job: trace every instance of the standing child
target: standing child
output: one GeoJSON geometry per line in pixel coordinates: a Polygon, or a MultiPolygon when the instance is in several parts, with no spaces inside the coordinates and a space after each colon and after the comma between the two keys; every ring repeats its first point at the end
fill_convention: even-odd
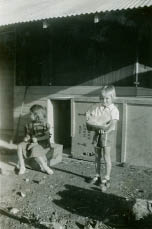
{"type": "Polygon", "coordinates": [[[46,113],[45,108],[40,105],[36,104],[30,108],[30,115],[31,121],[25,125],[25,136],[22,142],[20,143],[19,143],[17,152],[19,163],[19,174],[24,174],[26,169],[25,168],[25,164],[24,159],[29,158],[35,159],[35,160],[39,165],[42,171],[43,171],[50,175],[54,173],[53,172],[52,169],[48,167],[47,163],[46,154],[50,149],[50,134],[49,132],[50,126],[46,121],[46,113]]]}
{"type": "Polygon", "coordinates": [[[95,168],[96,174],[91,183],[93,183],[93,184],[101,182],[101,186],[102,190],[106,190],[106,188],[110,186],[111,165],[111,152],[115,134],[117,121],[119,120],[119,112],[117,108],[114,104],[114,100],[116,95],[114,86],[104,86],[101,91],[101,99],[103,99],[103,104],[99,104],[101,105],[97,107],[91,112],[87,112],[87,120],[92,120],[92,125],[91,127],[95,132],[93,143],[95,146],[95,168]],[[102,182],[100,178],[100,174],[101,158],[103,152],[103,156],[105,163],[105,176],[103,177],[102,182]]]}

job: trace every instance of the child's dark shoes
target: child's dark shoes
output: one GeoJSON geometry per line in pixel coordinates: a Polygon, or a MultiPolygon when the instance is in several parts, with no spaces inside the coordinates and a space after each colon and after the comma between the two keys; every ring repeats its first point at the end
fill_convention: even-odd
{"type": "Polygon", "coordinates": [[[98,176],[96,176],[90,180],[90,184],[99,185],[100,185],[101,181],[100,177],[98,176]]]}
{"type": "Polygon", "coordinates": [[[106,192],[109,187],[110,189],[110,179],[104,178],[101,183],[101,190],[102,192],[106,192]]]}

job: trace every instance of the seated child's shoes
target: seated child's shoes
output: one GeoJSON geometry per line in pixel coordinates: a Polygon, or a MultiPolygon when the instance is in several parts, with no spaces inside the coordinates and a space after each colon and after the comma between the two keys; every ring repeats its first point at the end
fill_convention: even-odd
{"type": "Polygon", "coordinates": [[[19,171],[18,174],[21,175],[25,173],[26,169],[25,167],[21,167],[20,169],[19,167],[19,171]]]}
{"type": "Polygon", "coordinates": [[[106,177],[102,180],[101,185],[101,191],[103,192],[107,191],[107,190],[110,186],[110,178],[106,178],[106,177]]]}
{"type": "Polygon", "coordinates": [[[46,170],[46,172],[48,175],[52,175],[54,173],[52,169],[48,167],[46,170]]]}

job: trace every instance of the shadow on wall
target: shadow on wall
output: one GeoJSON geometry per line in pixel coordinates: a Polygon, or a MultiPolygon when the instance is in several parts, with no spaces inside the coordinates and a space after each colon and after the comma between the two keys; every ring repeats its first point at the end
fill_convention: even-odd
{"type": "MultiPolygon", "coordinates": [[[[96,84],[101,86],[88,86],[86,81],[86,85],[81,83],[75,86],[19,86],[15,87],[15,90],[14,95],[15,93],[14,102],[14,109],[16,109],[18,113],[20,112],[22,104],[24,103],[23,110],[23,115],[25,112],[25,107],[28,108],[34,103],[38,103],[44,105],[44,101],[51,96],[66,97],[66,96],[71,97],[87,96],[89,97],[93,96],[94,97],[98,97],[100,93],[100,90],[102,86],[100,83],[96,84]]],[[[121,77],[120,79],[118,75],[116,80],[113,79],[117,76],[108,75],[109,79],[108,81],[107,79],[107,84],[111,84],[115,86],[116,88],[116,93],[117,97],[127,97],[136,96],[137,94],[136,88],[134,83],[136,80],[136,78],[134,74],[130,75],[122,76],[121,77]]],[[[150,69],[148,72],[142,72],[138,74],[139,88],[146,87],[145,90],[142,95],[145,96],[147,95],[147,91],[149,90],[148,95],[152,95],[152,90],[151,93],[152,87],[152,80],[150,76],[151,76],[152,72],[150,69]]],[[[117,72],[112,74],[117,75],[117,72]]],[[[104,75],[105,81],[106,83],[106,78],[104,75]]],[[[84,78],[83,75],[82,78],[84,78]]]]}
{"type": "Polygon", "coordinates": [[[19,143],[22,139],[25,134],[25,130],[24,129],[26,124],[30,122],[29,113],[25,115],[26,114],[21,114],[20,112],[19,117],[19,118],[14,119],[14,123],[16,127],[14,131],[13,138],[13,142],[15,143],[19,143]]]}

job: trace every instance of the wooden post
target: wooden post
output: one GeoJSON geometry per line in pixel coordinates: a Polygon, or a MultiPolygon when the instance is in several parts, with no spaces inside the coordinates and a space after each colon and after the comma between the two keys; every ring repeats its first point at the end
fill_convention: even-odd
{"type": "Polygon", "coordinates": [[[138,46],[138,42],[137,40],[136,51],[136,58],[135,73],[136,79],[134,83],[136,88],[136,97],[138,94],[138,90],[139,80],[138,75],[139,77],[139,51],[138,46]]]}
{"type": "Polygon", "coordinates": [[[122,116],[123,114],[122,121],[122,138],[121,153],[121,162],[126,162],[126,152],[127,136],[127,104],[125,103],[123,103],[123,112],[122,116]]]}
{"type": "Polygon", "coordinates": [[[50,125],[51,128],[50,129],[51,138],[50,141],[52,143],[54,143],[54,120],[53,109],[53,105],[51,99],[47,99],[47,121],[50,125]]]}
{"type": "Polygon", "coordinates": [[[74,137],[75,135],[75,123],[76,125],[75,121],[76,123],[75,116],[75,103],[74,99],[71,99],[71,137],[74,137]]]}

